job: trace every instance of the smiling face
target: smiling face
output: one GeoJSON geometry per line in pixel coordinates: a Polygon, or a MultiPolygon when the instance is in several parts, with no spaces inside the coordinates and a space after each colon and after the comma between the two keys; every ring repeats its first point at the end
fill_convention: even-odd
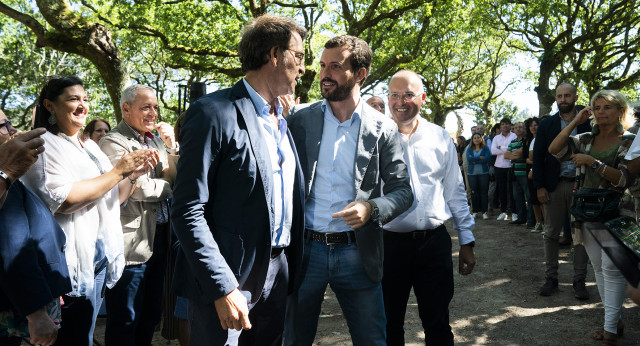
{"type": "Polygon", "coordinates": [[[342,101],[351,95],[358,81],[355,74],[351,69],[350,61],[351,53],[347,47],[338,47],[334,48],[329,48],[324,50],[321,57],[320,64],[321,69],[319,74],[321,93],[323,97],[329,101],[342,101]]]}
{"type": "Polygon", "coordinates": [[[411,121],[417,117],[426,97],[426,93],[424,93],[422,83],[419,77],[413,73],[405,72],[400,72],[393,76],[389,84],[389,95],[388,104],[394,120],[398,123],[406,123],[411,121]],[[407,100],[408,96],[414,96],[412,100],[407,100]],[[390,95],[398,95],[399,97],[395,98],[390,95]]]}
{"type": "Polygon", "coordinates": [[[601,126],[606,125],[617,125],[621,120],[623,113],[621,109],[612,103],[602,98],[599,98],[595,100],[593,108],[593,113],[597,124],[601,126]]]}
{"type": "Polygon", "coordinates": [[[96,121],[94,131],[91,133],[90,138],[92,140],[96,143],[99,143],[99,140],[104,136],[105,136],[109,129],[108,125],[102,121],[96,121]]]}
{"type": "Polygon", "coordinates": [[[535,137],[537,133],[538,126],[538,122],[536,121],[531,121],[530,125],[529,126],[529,130],[531,134],[535,137]]]}
{"type": "Polygon", "coordinates": [[[155,123],[158,117],[158,103],[154,92],[148,89],[139,89],[132,104],[124,102],[122,106],[123,112],[123,118],[126,123],[134,129],[142,136],[147,132],[151,132],[155,127],[155,123]]]}
{"type": "Polygon", "coordinates": [[[67,87],[55,100],[44,99],[43,104],[47,110],[54,113],[57,121],[58,128],[64,133],[69,136],[73,136],[84,126],[89,109],[88,100],[85,90],[80,84],[67,87]]]}

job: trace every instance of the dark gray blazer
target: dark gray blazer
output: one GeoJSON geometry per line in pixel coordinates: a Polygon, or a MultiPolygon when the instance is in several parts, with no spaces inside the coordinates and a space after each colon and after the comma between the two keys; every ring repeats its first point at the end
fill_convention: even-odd
{"type": "MultiPolygon", "coordinates": [[[[239,81],[231,88],[209,94],[192,103],[186,114],[181,130],[181,145],[171,209],[171,222],[182,248],[178,253],[173,281],[174,291],[179,295],[190,299],[199,304],[208,304],[227,294],[237,287],[247,298],[250,306],[260,297],[268,270],[271,250],[271,234],[274,229],[274,211],[272,207],[272,169],[254,106],[243,82],[239,81]]],[[[301,281],[304,221],[302,204],[304,191],[302,174],[292,138],[288,136],[296,157],[296,171],[293,194],[293,215],[290,246],[285,250],[288,262],[290,291],[294,289],[301,281]]]]}
{"type": "MultiPolygon", "coordinates": [[[[364,105],[357,145],[354,172],[355,195],[353,201],[363,201],[372,200],[379,206],[380,216],[377,223],[370,221],[362,227],[355,230],[359,253],[368,277],[374,282],[378,282],[382,279],[383,246],[382,224],[388,222],[408,209],[412,204],[413,196],[406,165],[403,160],[403,153],[396,124],[390,119],[381,114],[365,103],[364,105]],[[382,180],[384,196],[380,197],[382,180]]],[[[322,136],[324,117],[322,110],[322,100],[316,103],[296,106],[287,118],[289,128],[293,136],[305,177],[305,198],[309,196],[314,180],[322,136]]]]}

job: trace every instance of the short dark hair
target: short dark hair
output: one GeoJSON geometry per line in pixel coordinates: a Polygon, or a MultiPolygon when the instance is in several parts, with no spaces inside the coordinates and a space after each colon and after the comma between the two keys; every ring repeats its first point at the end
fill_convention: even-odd
{"type": "Polygon", "coordinates": [[[268,62],[268,56],[272,47],[276,46],[283,50],[288,49],[293,32],[297,32],[304,41],[306,34],[306,30],[289,18],[266,14],[252,20],[244,27],[241,39],[238,48],[238,52],[243,73],[259,69],[268,62]]]}
{"type": "Polygon", "coordinates": [[[96,125],[98,122],[102,122],[106,124],[108,128],[108,132],[109,131],[111,130],[111,126],[107,120],[99,118],[94,118],[96,119],[91,120],[86,126],[83,132],[83,133],[87,134],[91,136],[95,130],[96,125]]]}
{"type": "Polygon", "coordinates": [[[42,127],[46,128],[50,132],[57,134],[60,132],[57,123],[51,125],[48,120],[51,114],[46,108],[43,103],[45,99],[52,101],[54,101],[63,93],[66,88],[77,85],[83,86],[82,80],[78,77],[74,76],[65,76],[63,77],[58,77],[50,78],[45,84],[39,95],[34,125],[35,128],[42,127]]]}
{"type": "Polygon", "coordinates": [[[373,53],[367,42],[357,37],[346,35],[334,37],[327,41],[324,46],[325,49],[344,47],[346,46],[351,53],[350,63],[352,72],[357,72],[360,68],[365,68],[367,73],[363,79],[358,83],[362,85],[368,76],[371,66],[373,53]]]}
{"type": "Polygon", "coordinates": [[[499,123],[500,125],[504,123],[511,125],[512,125],[511,120],[508,118],[505,117],[501,119],[499,123]]]}

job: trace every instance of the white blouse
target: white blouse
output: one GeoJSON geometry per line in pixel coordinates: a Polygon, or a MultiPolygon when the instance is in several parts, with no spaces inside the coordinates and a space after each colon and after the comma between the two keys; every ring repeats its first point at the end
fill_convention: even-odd
{"type": "MultiPolygon", "coordinates": [[[[117,185],[96,201],[70,214],[57,213],[58,208],[68,198],[73,182],[91,179],[101,175],[100,170],[84,149],[78,147],[62,137],[46,132],[43,136],[45,149],[36,162],[20,180],[39,196],[49,208],[66,235],[66,258],[72,285],[71,296],[89,296],[94,294],[94,269],[96,264],[106,257],[108,261],[106,280],[107,287],[113,287],[121,275],[124,268],[124,244],[120,218],[119,198],[117,185]]],[[[108,158],[93,141],[88,140],[84,144],[84,148],[96,157],[105,173],[113,168],[108,158]]]]}

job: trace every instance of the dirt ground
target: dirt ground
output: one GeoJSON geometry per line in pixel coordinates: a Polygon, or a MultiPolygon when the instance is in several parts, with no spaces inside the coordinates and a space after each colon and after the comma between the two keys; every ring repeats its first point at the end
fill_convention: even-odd
{"type": "MultiPolygon", "coordinates": [[[[542,237],[540,233],[531,233],[522,226],[511,226],[506,221],[484,220],[479,219],[474,232],[476,239],[475,251],[477,264],[473,273],[466,277],[455,273],[455,294],[450,306],[450,321],[457,345],[601,345],[588,336],[603,325],[603,311],[591,266],[588,270],[587,287],[592,299],[582,301],[574,298],[572,288],[572,253],[569,247],[560,248],[560,291],[549,297],[538,296],[537,290],[544,281],[544,258],[542,237]]],[[[348,329],[335,296],[328,288],[326,295],[315,341],[315,345],[351,345],[348,329]]],[[[624,337],[618,343],[624,345],[640,345],[640,308],[627,298],[625,305],[624,320],[626,325],[624,337]]],[[[407,345],[424,345],[424,336],[418,315],[416,302],[413,296],[409,303],[405,325],[407,345]]],[[[448,228],[454,240],[454,267],[457,268],[457,236],[449,223],[448,228]]],[[[177,345],[177,341],[167,341],[157,333],[153,345],[177,345]]],[[[96,329],[96,340],[103,340],[104,322],[101,318],[96,329]]]]}

